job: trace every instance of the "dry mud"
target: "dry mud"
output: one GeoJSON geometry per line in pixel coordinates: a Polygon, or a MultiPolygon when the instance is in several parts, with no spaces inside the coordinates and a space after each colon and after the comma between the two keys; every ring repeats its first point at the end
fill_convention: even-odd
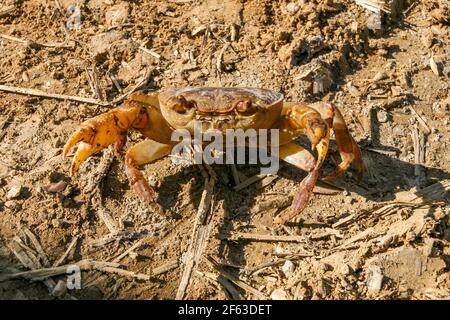
{"type": "MultiPolygon", "coordinates": [[[[362,182],[356,181],[354,169],[332,181],[338,191],[320,183],[306,210],[294,221],[284,226],[273,225],[273,217],[289,208],[288,196],[306,174],[285,163],[276,177],[235,192],[230,166],[212,166],[218,178],[214,191],[211,232],[185,297],[192,299],[252,298],[295,299],[433,299],[449,297],[450,238],[449,205],[450,154],[449,9],[447,1],[395,1],[403,5],[399,10],[382,16],[381,29],[371,29],[377,18],[353,1],[329,0],[274,1],[254,0],[245,1],[187,0],[155,1],[73,0],[2,0],[0,7],[0,85],[37,89],[47,92],[111,101],[138,86],[152,91],[174,86],[240,86],[263,87],[282,92],[288,101],[330,101],[339,107],[363,153],[366,171],[362,182]],[[206,257],[215,258],[221,271],[250,285],[257,292],[236,286],[237,281],[219,282],[213,277],[218,274],[206,257]],[[272,242],[238,239],[243,234],[274,236],[272,242]],[[276,241],[283,236],[297,237],[298,243],[276,241]],[[80,28],[73,28],[80,13],[80,28]]],[[[69,175],[70,159],[64,161],[61,156],[63,143],[81,122],[112,108],[64,100],[48,99],[0,91],[0,276],[34,268],[75,263],[82,260],[107,261],[120,260],[120,269],[151,276],[159,267],[167,268],[149,279],[136,279],[127,275],[95,270],[82,272],[82,289],[64,292],[65,275],[56,276],[45,282],[14,279],[0,281],[0,299],[17,299],[174,299],[177,293],[204,185],[202,173],[197,166],[174,165],[169,157],[140,168],[156,188],[162,206],[180,214],[176,220],[154,213],[130,191],[121,160],[108,150],[89,159],[75,178],[69,175]],[[58,193],[47,193],[46,186],[63,180],[67,186],[58,193]],[[100,217],[107,212],[118,235],[107,238],[111,228],[100,217]],[[59,261],[72,243],[64,261],[59,261]]],[[[329,172],[340,160],[334,143],[322,171],[329,172]]],[[[238,165],[237,170],[249,177],[259,172],[258,166],[238,165]]],[[[126,147],[143,139],[135,132],[130,132],[126,147]]]]}

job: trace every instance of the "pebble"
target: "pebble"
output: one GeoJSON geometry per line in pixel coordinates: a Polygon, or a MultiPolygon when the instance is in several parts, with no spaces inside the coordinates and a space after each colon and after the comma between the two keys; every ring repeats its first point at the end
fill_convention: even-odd
{"type": "Polygon", "coordinates": [[[381,111],[378,111],[377,115],[378,121],[381,123],[383,123],[387,122],[388,118],[387,112],[383,110],[379,110],[381,111]]]}
{"type": "Polygon", "coordinates": [[[351,268],[348,264],[344,263],[344,265],[343,263],[340,269],[341,273],[341,274],[346,275],[348,275],[352,273],[352,269],[351,268]]]}
{"type": "Polygon", "coordinates": [[[295,266],[293,262],[289,260],[286,260],[281,269],[286,278],[289,278],[293,274],[295,270],[295,266]]]}
{"type": "Polygon", "coordinates": [[[19,197],[21,193],[22,189],[22,188],[19,184],[18,186],[14,186],[9,190],[7,194],[7,198],[11,200],[11,199],[15,199],[19,197]]]}
{"type": "Polygon", "coordinates": [[[15,211],[17,211],[21,209],[21,207],[20,203],[17,202],[12,200],[8,200],[10,201],[6,201],[4,204],[5,207],[15,211]]]}
{"type": "Polygon", "coordinates": [[[51,223],[54,228],[59,228],[61,225],[61,221],[58,219],[52,219],[51,223]]]}
{"type": "Polygon", "coordinates": [[[52,295],[56,297],[61,297],[67,293],[67,289],[66,282],[62,280],[59,280],[57,284],[55,286],[52,291],[52,295]]]}
{"type": "Polygon", "coordinates": [[[286,11],[291,14],[295,14],[300,8],[300,6],[296,3],[292,2],[286,5],[286,11]]]}
{"type": "Polygon", "coordinates": [[[139,256],[136,252],[132,251],[128,254],[131,259],[136,260],[137,260],[139,256]]]}
{"type": "Polygon", "coordinates": [[[285,290],[281,289],[275,289],[272,293],[270,297],[273,300],[288,300],[288,296],[285,290]]]}
{"type": "Polygon", "coordinates": [[[118,4],[113,6],[109,9],[106,11],[105,18],[106,22],[108,26],[116,26],[124,23],[128,20],[129,4],[126,2],[122,2],[118,4]]]}
{"type": "Polygon", "coordinates": [[[392,134],[397,137],[401,137],[405,135],[405,131],[404,130],[401,126],[398,125],[394,127],[392,131],[392,134]]]}
{"type": "Polygon", "coordinates": [[[372,292],[379,292],[381,289],[384,276],[381,272],[381,268],[378,266],[374,265],[370,265],[368,268],[368,275],[366,283],[368,290],[372,292]]]}
{"type": "Polygon", "coordinates": [[[351,205],[354,201],[354,199],[350,196],[346,196],[344,199],[344,204],[349,205],[351,205]]]}
{"type": "Polygon", "coordinates": [[[317,292],[323,298],[327,296],[331,293],[331,289],[330,288],[322,278],[318,283],[317,292]]]}

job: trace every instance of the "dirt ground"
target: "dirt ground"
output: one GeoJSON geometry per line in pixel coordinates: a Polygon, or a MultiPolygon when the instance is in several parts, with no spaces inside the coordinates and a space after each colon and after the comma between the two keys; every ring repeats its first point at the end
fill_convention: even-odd
{"type": "MultiPolygon", "coordinates": [[[[286,101],[330,101],[339,107],[363,153],[366,170],[363,180],[358,182],[353,168],[329,184],[319,183],[307,209],[297,218],[283,227],[272,223],[275,216],[289,209],[291,192],[306,174],[286,163],[275,176],[236,191],[230,166],[211,166],[217,176],[211,212],[211,232],[186,294],[187,299],[261,298],[284,299],[431,299],[450,298],[450,275],[450,151],[450,10],[448,1],[385,1],[399,5],[380,17],[350,0],[323,0],[275,1],[263,0],[171,0],[167,1],[61,0],[2,0],[0,4],[0,84],[110,102],[136,88],[151,90],[188,86],[234,86],[263,87],[284,93],[286,101]],[[248,234],[273,236],[271,241],[248,240],[248,234]],[[296,241],[278,241],[287,235],[296,241]],[[218,263],[214,268],[208,257],[218,263]],[[228,274],[228,280],[216,276],[228,274]],[[254,289],[247,288],[238,279],[254,289]]],[[[109,149],[87,160],[76,177],[69,177],[70,158],[62,160],[62,145],[81,122],[113,107],[12,93],[0,89],[0,299],[175,299],[188,256],[189,244],[204,186],[202,171],[196,166],[176,165],[168,157],[140,168],[158,193],[160,205],[180,215],[173,219],[154,212],[131,192],[121,162],[109,149]],[[19,271],[76,263],[86,258],[99,262],[118,262],[117,268],[134,272],[129,274],[96,270],[82,271],[82,289],[65,292],[65,273],[44,281],[2,277],[19,271]],[[61,190],[48,192],[48,184],[60,182],[61,190]],[[136,279],[136,274],[150,275],[149,279],[136,279]],[[113,217],[107,225],[102,217],[113,217]]],[[[324,176],[341,160],[334,143],[323,169],[324,176]]],[[[259,173],[258,165],[237,165],[242,179],[259,173]]],[[[143,138],[136,132],[129,132],[126,148],[143,138]]]]}

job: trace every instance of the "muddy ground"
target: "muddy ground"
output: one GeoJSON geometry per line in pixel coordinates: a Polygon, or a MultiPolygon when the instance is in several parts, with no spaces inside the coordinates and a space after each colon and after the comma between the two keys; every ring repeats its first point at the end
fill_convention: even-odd
{"type": "MultiPolygon", "coordinates": [[[[211,166],[217,176],[211,212],[211,232],[185,297],[190,299],[257,298],[290,299],[428,299],[449,298],[450,276],[450,195],[450,120],[449,1],[397,1],[390,14],[375,15],[352,1],[330,0],[273,1],[257,0],[241,1],[191,0],[150,1],[78,0],[2,0],[0,4],[0,84],[110,102],[136,88],[154,90],[175,86],[239,86],[262,87],[282,92],[288,101],[331,101],[342,110],[351,132],[362,149],[366,170],[363,180],[358,182],[353,168],[330,184],[320,183],[305,212],[285,226],[273,225],[273,217],[289,209],[289,196],[306,174],[286,163],[277,175],[237,191],[230,166],[211,166]],[[269,242],[243,239],[249,235],[273,235],[269,242]],[[219,270],[235,280],[217,280],[219,270]],[[280,242],[281,236],[296,238],[296,242],[280,242]],[[236,277],[254,289],[242,289],[236,277]],[[207,257],[217,260],[215,269],[207,257]]],[[[121,160],[110,149],[89,159],[74,178],[69,175],[70,159],[61,159],[63,144],[80,123],[113,107],[0,91],[0,299],[175,299],[186,261],[196,214],[204,187],[204,178],[198,166],[176,165],[168,157],[141,168],[159,194],[159,204],[180,216],[173,219],[154,212],[130,191],[121,160]],[[3,278],[11,273],[79,262],[84,259],[120,262],[115,267],[151,277],[137,280],[133,275],[94,270],[82,272],[81,289],[65,292],[66,275],[55,276],[45,282],[3,278]],[[50,183],[66,187],[54,193],[47,191],[50,183]],[[107,226],[101,217],[106,215],[112,218],[107,226]]],[[[322,173],[327,174],[341,160],[333,143],[322,173]]],[[[237,165],[241,180],[259,173],[259,166],[237,165]]],[[[126,147],[142,139],[138,133],[130,132],[126,147]]]]}

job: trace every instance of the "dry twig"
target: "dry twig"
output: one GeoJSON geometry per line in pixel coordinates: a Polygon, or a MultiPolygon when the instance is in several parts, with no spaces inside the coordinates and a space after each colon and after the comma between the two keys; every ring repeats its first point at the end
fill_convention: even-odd
{"type": "Polygon", "coordinates": [[[233,241],[244,240],[256,241],[271,242],[292,242],[305,243],[306,239],[301,236],[280,236],[268,235],[264,235],[249,233],[233,232],[233,231],[226,235],[220,235],[221,240],[229,240],[233,241]]]}
{"type": "Polygon", "coordinates": [[[68,100],[85,103],[103,106],[108,106],[110,103],[100,101],[96,99],[87,98],[76,96],[63,95],[61,94],[47,93],[43,91],[35,89],[31,89],[18,87],[4,85],[0,85],[0,91],[10,92],[13,93],[27,95],[36,96],[46,98],[51,98],[63,100],[68,100]]]}
{"type": "Polygon", "coordinates": [[[211,202],[216,179],[215,175],[205,179],[205,185],[201,200],[195,221],[192,237],[186,257],[185,264],[181,280],[177,291],[176,298],[178,300],[184,299],[187,293],[187,290],[191,282],[191,278],[194,270],[201,257],[206,246],[206,242],[209,237],[212,226],[213,219],[210,215],[208,223],[207,215],[210,210],[211,202]]]}

